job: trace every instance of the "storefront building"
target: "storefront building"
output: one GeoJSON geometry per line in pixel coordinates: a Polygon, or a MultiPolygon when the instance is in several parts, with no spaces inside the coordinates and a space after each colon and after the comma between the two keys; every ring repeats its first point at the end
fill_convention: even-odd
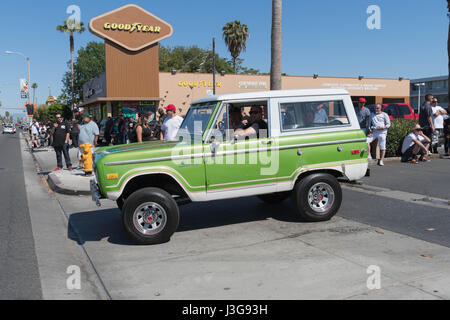
{"type": "Polygon", "coordinates": [[[91,114],[94,120],[98,121],[109,116],[114,117],[120,115],[135,117],[141,111],[156,111],[160,103],[159,70],[159,41],[171,36],[173,32],[171,25],[138,6],[134,5],[128,5],[94,18],[90,21],[89,28],[91,32],[105,40],[105,73],[91,80],[83,86],[83,102],[80,106],[91,114]]]}
{"type": "MultiPolygon", "coordinates": [[[[335,77],[304,76],[282,76],[282,90],[299,89],[310,89],[314,88],[325,89],[343,89],[348,90],[356,107],[359,98],[362,97],[366,98],[367,104],[384,103],[409,103],[410,80],[401,78],[391,79],[335,77]]],[[[161,105],[175,104],[180,114],[185,114],[191,102],[213,93],[213,74],[189,73],[159,73],[160,89],[161,105]]],[[[252,75],[216,74],[216,94],[234,93],[270,90],[270,75],[252,75]]]]}
{"type": "MultiPolygon", "coordinates": [[[[152,111],[154,115],[158,108],[174,103],[179,114],[184,116],[192,102],[213,93],[213,75],[201,73],[169,73],[159,72],[159,41],[171,36],[173,31],[170,25],[143,9],[135,5],[128,5],[92,19],[89,26],[91,32],[105,40],[106,72],[91,80],[83,86],[83,104],[80,105],[91,114],[94,120],[99,121],[107,117],[116,117],[122,115],[135,118],[140,111],[152,111]]],[[[367,104],[400,102],[409,104],[410,80],[401,78],[391,79],[329,77],[309,76],[283,76],[282,81],[282,89],[336,88],[349,90],[355,105],[360,97],[366,98],[367,104]]],[[[216,94],[233,93],[270,90],[270,75],[238,75],[218,73],[216,77],[216,94]]]]}

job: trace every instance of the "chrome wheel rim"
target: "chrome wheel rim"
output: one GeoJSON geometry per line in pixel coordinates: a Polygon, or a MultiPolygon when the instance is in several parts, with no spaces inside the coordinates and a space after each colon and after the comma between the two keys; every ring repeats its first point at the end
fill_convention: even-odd
{"type": "Polygon", "coordinates": [[[311,209],[317,213],[324,213],[329,210],[332,206],[335,200],[335,194],[331,186],[326,183],[321,182],[316,184],[311,187],[308,193],[308,203],[311,209]]]}
{"type": "Polygon", "coordinates": [[[154,202],[146,202],[137,207],[133,215],[133,222],[136,229],[141,233],[145,235],[154,235],[160,232],[165,226],[167,222],[167,216],[166,212],[164,208],[158,204],[154,202]]]}

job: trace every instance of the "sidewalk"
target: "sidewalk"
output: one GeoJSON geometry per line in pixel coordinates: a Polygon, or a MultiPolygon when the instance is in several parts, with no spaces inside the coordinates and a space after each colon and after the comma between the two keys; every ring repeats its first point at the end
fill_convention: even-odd
{"type": "MultiPolygon", "coordinates": [[[[54,171],[57,165],[56,162],[56,155],[52,147],[46,147],[37,149],[32,153],[39,165],[41,173],[48,174],[47,180],[53,191],[64,194],[71,195],[90,195],[90,181],[94,176],[85,176],[84,171],[77,169],[79,162],[77,158],[77,148],[70,148],[69,153],[74,170],[70,171],[65,168],[63,170],[58,171],[54,171]]],[[[63,157],[63,163],[65,167],[65,162],[63,157]]],[[[29,140],[27,136],[28,142],[29,140]]]]}

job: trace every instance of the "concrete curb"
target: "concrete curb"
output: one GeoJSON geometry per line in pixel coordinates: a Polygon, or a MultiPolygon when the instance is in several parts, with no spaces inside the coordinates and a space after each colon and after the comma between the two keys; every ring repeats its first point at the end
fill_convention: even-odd
{"type": "Polygon", "coordinates": [[[55,192],[66,195],[84,196],[88,196],[91,195],[91,192],[86,190],[77,190],[65,188],[58,186],[60,183],[59,178],[55,175],[51,173],[49,175],[48,173],[47,181],[51,189],[55,192]]]}

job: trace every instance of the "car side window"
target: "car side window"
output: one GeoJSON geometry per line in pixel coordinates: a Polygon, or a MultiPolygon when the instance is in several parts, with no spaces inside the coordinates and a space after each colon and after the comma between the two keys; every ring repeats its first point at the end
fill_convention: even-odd
{"type": "Polygon", "coordinates": [[[412,114],[410,108],[408,106],[404,105],[398,105],[397,108],[398,106],[399,115],[401,116],[410,115],[412,114]]]}
{"type": "Polygon", "coordinates": [[[284,131],[313,128],[318,127],[326,127],[333,126],[348,125],[350,122],[347,115],[343,101],[339,100],[334,101],[317,101],[313,102],[281,103],[280,106],[281,129],[284,131]]]}
{"type": "Polygon", "coordinates": [[[389,105],[382,111],[388,114],[390,116],[395,116],[393,117],[397,116],[397,111],[395,105],[389,105]]]}

